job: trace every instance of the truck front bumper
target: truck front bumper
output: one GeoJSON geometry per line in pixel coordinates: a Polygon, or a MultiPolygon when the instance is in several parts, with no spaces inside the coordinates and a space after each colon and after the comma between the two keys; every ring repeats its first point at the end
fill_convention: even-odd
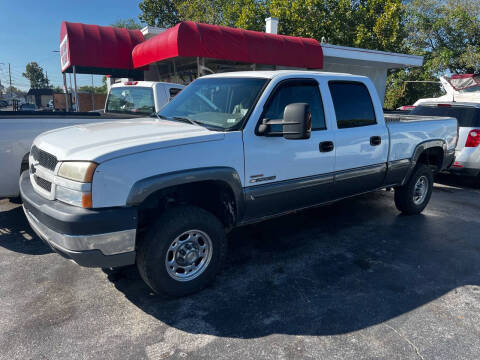
{"type": "Polygon", "coordinates": [[[80,265],[88,267],[114,267],[135,264],[135,248],[137,217],[137,212],[135,207],[96,209],[83,209],[56,201],[47,200],[36,193],[31,184],[28,172],[24,172],[20,179],[20,191],[23,202],[23,208],[30,225],[37,235],[44,241],[56,252],[80,265]]]}

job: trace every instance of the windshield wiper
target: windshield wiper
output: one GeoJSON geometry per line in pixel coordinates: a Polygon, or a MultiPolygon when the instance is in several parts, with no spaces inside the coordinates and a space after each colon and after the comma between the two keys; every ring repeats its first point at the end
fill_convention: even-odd
{"type": "Polygon", "coordinates": [[[202,124],[196,121],[189,118],[184,117],[180,117],[176,116],[169,118],[164,116],[157,113],[157,118],[167,120],[173,120],[191,123],[193,125],[201,127],[205,127],[202,124]]]}
{"type": "Polygon", "coordinates": [[[179,117],[176,116],[171,118],[171,119],[176,120],[192,123],[191,124],[201,127],[205,127],[198,122],[189,118],[183,117],[179,117]]]}
{"type": "Polygon", "coordinates": [[[168,118],[162,115],[159,115],[159,113],[155,112],[151,115],[153,116],[154,115],[156,116],[158,120],[168,120],[168,118]]]}

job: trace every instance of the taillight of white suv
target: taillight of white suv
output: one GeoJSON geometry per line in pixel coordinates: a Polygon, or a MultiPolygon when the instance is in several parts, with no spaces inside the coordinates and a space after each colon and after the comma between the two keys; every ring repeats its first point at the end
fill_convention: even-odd
{"type": "Polygon", "coordinates": [[[466,142],[465,147],[477,147],[479,144],[480,146],[480,129],[474,129],[469,132],[466,142]]]}

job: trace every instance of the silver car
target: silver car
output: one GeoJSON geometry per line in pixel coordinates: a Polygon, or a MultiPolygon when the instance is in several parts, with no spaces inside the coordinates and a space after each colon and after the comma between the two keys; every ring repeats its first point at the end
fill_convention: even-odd
{"type": "Polygon", "coordinates": [[[445,116],[454,117],[458,119],[459,132],[458,141],[455,153],[455,160],[449,170],[451,172],[463,175],[476,176],[480,175],[480,104],[476,103],[444,102],[446,103],[423,103],[411,111],[410,114],[436,116],[445,116]]]}

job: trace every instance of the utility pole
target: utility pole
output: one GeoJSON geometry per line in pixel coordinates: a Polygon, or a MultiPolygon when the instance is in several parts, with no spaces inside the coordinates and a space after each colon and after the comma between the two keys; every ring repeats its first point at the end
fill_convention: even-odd
{"type": "Polygon", "coordinates": [[[10,62],[9,65],[9,77],[10,93],[10,97],[12,97],[12,84],[11,75],[11,71],[10,62]]]}
{"type": "Polygon", "coordinates": [[[72,112],[73,110],[73,101],[74,97],[72,96],[73,94],[72,82],[71,77],[71,73],[69,73],[69,83],[70,91],[71,107],[72,112]]]}
{"type": "Polygon", "coordinates": [[[65,110],[66,112],[70,111],[69,96],[67,84],[66,78],[66,74],[64,73],[62,73],[63,81],[64,90],[65,94],[65,110]]]}
{"type": "Polygon", "coordinates": [[[78,96],[77,82],[76,73],[76,67],[74,64],[73,69],[74,86],[75,100],[76,108],[76,112],[79,112],[80,110],[80,100],[78,96]]]}
{"type": "Polygon", "coordinates": [[[92,91],[91,95],[92,99],[92,111],[96,110],[95,109],[94,100],[94,87],[93,78],[93,74],[91,74],[91,79],[92,91]]]}

